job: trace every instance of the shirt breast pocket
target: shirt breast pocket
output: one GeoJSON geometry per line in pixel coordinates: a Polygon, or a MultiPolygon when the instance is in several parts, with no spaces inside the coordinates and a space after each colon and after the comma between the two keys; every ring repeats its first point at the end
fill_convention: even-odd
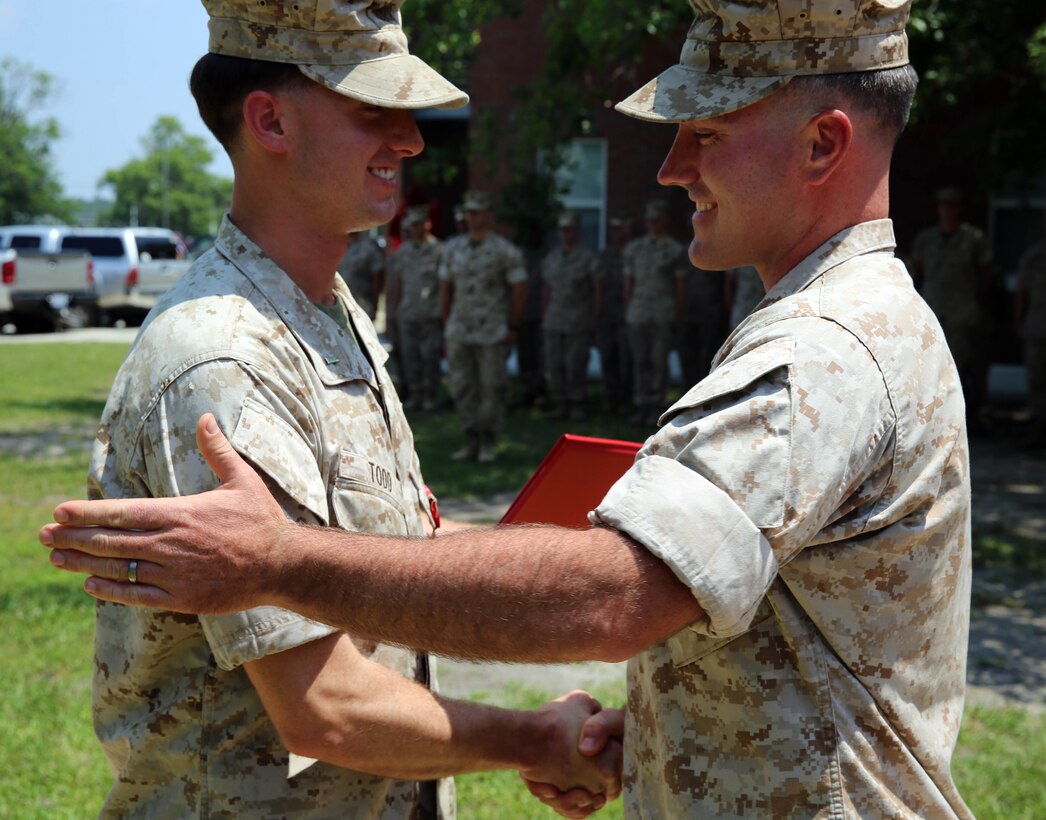
{"type": "Polygon", "coordinates": [[[331,504],[337,526],[347,530],[390,535],[407,535],[406,513],[399,491],[399,481],[392,469],[376,460],[350,451],[341,451],[337,473],[331,492],[331,504]]]}

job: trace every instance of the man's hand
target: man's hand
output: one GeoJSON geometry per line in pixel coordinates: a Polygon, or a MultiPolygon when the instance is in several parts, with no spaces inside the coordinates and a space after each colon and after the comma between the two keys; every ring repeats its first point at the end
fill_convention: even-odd
{"type": "Polygon", "coordinates": [[[596,756],[596,763],[606,760],[606,753],[610,754],[616,768],[616,787],[607,789],[606,794],[594,794],[581,787],[563,791],[550,782],[538,782],[521,773],[526,787],[540,801],[566,818],[584,818],[597,811],[620,794],[621,786],[621,747],[624,731],[624,710],[606,709],[592,715],[582,726],[577,745],[579,753],[589,757],[596,756]]]}
{"type": "Polygon", "coordinates": [[[265,582],[276,574],[280,555],[262,550],[258,545],[282,541],[276,533],[291,526],[256,472],[234,450],[209,413],[198,421],[197,445],[222,483],[215,491],[176,498],[63,502],[53,513],[58,524],[47,525],[40,531],[40,543],[52,547],[51,562],[56,567],[89,575],[84,590],[102,600],[194,613],[220,613],[236,611],[271,602],[266,597],[277,584],[265,582]],[[137,582],[132,584],[130,575],[136,574],[137,582]]]}
{"type": "Polygon", "coordinates": [[[623,712],[616,710],[601,710],[599,703],[587,693],[576,691],[545,705],[542,709],[566,721],[550,740],[548,753],[539,765],[520,772],[529,792],[566,818],[584,818],[618,797],[621,791],[623,712]]]}

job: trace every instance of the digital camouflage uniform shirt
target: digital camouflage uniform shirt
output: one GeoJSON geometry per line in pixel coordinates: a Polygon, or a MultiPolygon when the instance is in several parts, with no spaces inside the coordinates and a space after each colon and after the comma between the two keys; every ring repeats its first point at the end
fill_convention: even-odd
{"type": "Polygon", "coordinates": [[[347,249],[338,268],[355,300],[368,316],[374,316],[379,295],[376,291],[375,278],[386,266],[385,254],[379,245],[369,236],[363,235],[357,237],[347,249]]]}
{"type": "Polygon", "coordinates": [[[625,773],[626,814],[643,818],[747,816],[898,817],[970,816],[951,779],[950,762],[963,710],[971,580],[969,466],[963,403],[956,371],[936,320],[893,255],[892,224],[884,220],[857,225],[836,235],[779,281],[762,305],[729,336],[708,375],[662,416],[663,427],[646,442],[631,470],[612,487],[591,518],[625,532],[667,563],[708,614],[630,661],[625,773]]]}
{"type": "Polygon", "coordinates": [[[594,317],[595,284],[603,274],[597,256],[585,247],[577,247],[567,251],[557,246],[547,254],[542,263],[542,280],[549,288],[549,297],[543,320],[544,330],[565,333],[590,335],[594,317]]]}
{"type": "Polygon", "coordinates": [[[404,241],[389,260],[389,271],[398,277],[400,293],[397,315],[400,320],[417,321],[440,320],[439,285],[438,274],[443,244],[430,235],[422,242],[404,241]]]}
{"type": "Polygon", "coordinates": [[[408,401],[435,401],[441,375],[440,366],[443,344],[440,308],[438,271],[442,256],[442,242],[428,235],[421,243],[406,240],[389,260],[390,279],[398,279],[400,298],[395,313],[399,332],[398,343],[404,378],[407,388],[408,401]]]}
{"type": "MultiPolygon", "coordinates": [[[[263,475],[290,518],[311,524],[395,535],[425,535],[432,522],[410,430],[383,366],[386,356],[370,324],[338,278],[335,292],[347,304],[355,337],[317,309],[287,276],[226,218],[215,245],[160,301],[147,320],[114,382],[94,447],[89,476],[89,497],[173,496],[213,489],[217,481],[196,448],[194,431],[199,415],[210,410],[236,449],[263,475]]],[[[116,777],[102,814],[115,817],[414,817],[420,785],[363,774],[320,762],[288,779],[288,755],[242,664],[313,641],[334,631],[292,612],[268,606],[228,615],[199,617],[103,603],[97,609],[93,706],[95,728],[116,777]]],[[[363,654],[415,681],[428,677],[427,658],[397,647],[357,640],[363,654]]],[[[444,811],[453,814],[452,780],[442,786],[444,811]]]]}
{"type": "Polygon", "coordinates": [[[626,321],[630,324],[656,324],[671,325],[675,318],[677,281],[685,277],[690,268],[687,255],[687,246],[675,238],[668,236],[657,238],[647,235],[631,241],[624,250],[624,276],[632,281],[631,298],[626,310],[626,321]]]}
{"type": "Polygon", "coordinates": [[[447,341],[471,344],[498,344],[507,336],[511,294],[513,285],[528,281],[522,252],[505,238],[492,231],[479,243],[474,243],[466,237],[446,247],[440,277],[453,283],[453,298],[445,332],[447,341]]]}

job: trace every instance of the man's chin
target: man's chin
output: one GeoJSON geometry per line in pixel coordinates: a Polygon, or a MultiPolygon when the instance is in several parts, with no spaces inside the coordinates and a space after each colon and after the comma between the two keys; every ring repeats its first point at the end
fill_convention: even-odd
{"type": "Polygon", "coordinates": [[[697,268],[708,271],[723,271],[750,264],[741,254],[722,249],[716,249],[694,238],[688,248],[688,255],[690,263],[697,268]]]}

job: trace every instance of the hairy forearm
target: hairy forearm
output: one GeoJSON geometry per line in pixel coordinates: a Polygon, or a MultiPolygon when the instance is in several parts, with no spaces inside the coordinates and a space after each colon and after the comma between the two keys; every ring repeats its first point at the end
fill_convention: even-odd
{"type": "Polygon", "coordinates": [[[288,751],[357,771],[405,780],[423,780],[483,770],[516,769],[529,778],[570,788],[579,784],[597,794],[613,787],[617,751],[612,748],[597,761],[581,756],[576,748],[583,723],[601,707],[588,695],[578,691],[531,711],[517,711],[441,698],[423,686],[363,656],[352,638],[340,632],[248,663],[245,669],[288,751]]]}
{"type": "Polygon", "coordinates": [[[469,530],[437,539],[395,539],[287,525],[281,532],[285,543],[268,551],[263,584],[272,601],[343,629],[351,634],[398,643],[451,656],[491,660],[546,662],[593,659],[620,661],[693,621],[700,611],[688,591],[664,564],[616,530],[605,528],[574,530],[551,527],[506,527],[489,530],[469,530]]]}
{"type": "MultiPolygon", "coordinates": [[[[344,682],[323,678],[308,691],[298,712],[280,729],[284,741],[290,751],[354,770],[385,777],[408,780],[425,780],[479,771],[502,769],[528,770],[540,762],[553,727],[543,720],[541,713],[515,711],[445,699],[381,667],[371,664],[364,687],[374,696],[346,695],[344,682]]],[[[353,687],[359,691],[362,682],[356,681],[353,687]]]]}

